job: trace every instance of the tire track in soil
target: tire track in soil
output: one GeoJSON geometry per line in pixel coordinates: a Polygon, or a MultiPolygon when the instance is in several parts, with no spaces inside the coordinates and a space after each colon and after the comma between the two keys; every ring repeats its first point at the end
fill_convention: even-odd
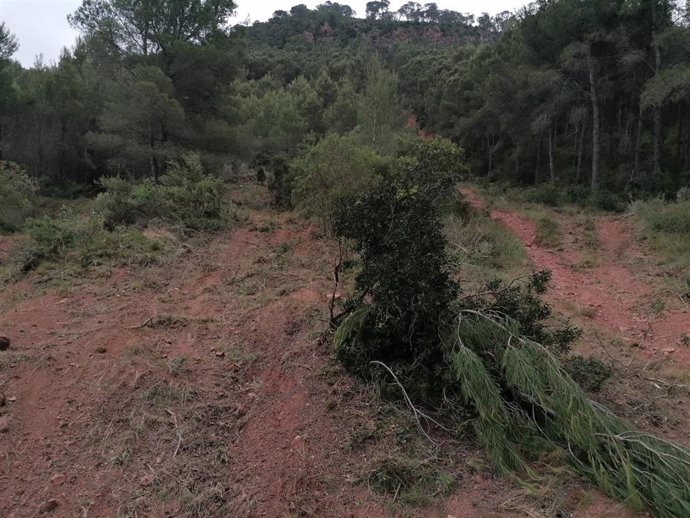
{"type": "MultiPolygon", "coordinates": [[[[546,299],[565,314],[572,313],[572,305],[588,310],[587,326],[624,339],[627,344],[633,347],[638,344],[641,351],[636,355],[649,361],[664,360],[669,366],[686,373],[690,367],[690,348],[681,344],[681,338],[686,334],[690,335],[690,316],[687,305],[669,297],[660,300],[667,308],[655,315],[649,307],[658,296],[653,283],[663,275],[654,264],[653,255],[643,249],[635,242],[628,218],[619,216],[600,216],[595,219],[598,244],[595,263],[585,268],[576,267],[583,257],[575,244],[583,231],[564,219],[560,220],[565,242],[559,249],[545,249],[536,243],[536,226],[532,220],[517,213],[491,209],[490,217],[502,223],[519,238],[536,269],[549,269],[552,273],[551,289],[547,292],[546,299]]],[[[483,208],[484,204],[472,189],[461,190],[474,208],[483,208]]],[[[603,352],[598,344],[578,344],[579,352],[603,352]]]]}
{"type": "Polygon", "coordinates": [[[352,483],[361,459],[344,451],[354,425],[372,417],[368,400],[357,396],[357,385],[337,369],[328,377],[321,373],[329,364],[330,350],[311,334],[326,308],[323,296],[330,288],[330,278],[316,267],[332,254],[327,244],[311,239],[311,227],[280,221],[281,231],[273,233],[258,230],[266,216],[257,212],[252,229],[241,228],[214,238],[165,266],[142,272],[118,268],[104,279],[77,279],[65,295],[42,289],[26,278],[0,294],[0,331],[13,339],[11,358],[23,358],[0,372],[0,387],[12,400],[4,413],[10,428],[0,435],[0,516],[11,518],[36,516],[40,505],[54,498],[58,506],[51,516],[119,516],[135,505],[139,516],[182,516],[182,495],[161,496],[190,464],[192,482],[223,481],[223,494],[236,517],[306,515],[362,517],[385,516],[381,498],[352,483]],[[158,386],[189,390],[194,396],[188,405],[137,408],[149,390],[158,386]],[[129,433],[133,416],[150,426],[135,430],[131,445],[132,457],[121,468],[96,447],[111,448],[121,433],[129,433]],[[256,357],[235,373],[234,360],[218,352],[232,341],[256,357]],[[161,329],[141,325],[155,315],[174,315],[188,319],[182,325],[161,329]],[[199,473],[206,455],[227,457],[221,473],[199,473]],[[174,374],[169,367],[175,358],[187,358],[185,370],[174,374]],[[263,283],[255,295],[240,287],[243,281],[263,283]],[[289,252],[285,253],[295,242],[305,255],[289,252]],[[336,401],[339,411],[330,410],[326,401],[336,401]],[[178,423],[182,437],[176,449],[178,423]],[[284,259],[289,267],[274,267],[284,259]],[[272,257],[283,244],[280,258],[272,257]]]}

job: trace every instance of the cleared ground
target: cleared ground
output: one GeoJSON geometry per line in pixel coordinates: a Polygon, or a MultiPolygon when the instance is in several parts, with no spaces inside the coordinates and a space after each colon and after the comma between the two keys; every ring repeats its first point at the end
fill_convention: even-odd
{"type": "MultiPolygon", "coordinates": [[[[19,518],[49,512],[54,516],[427,516],[486,517],[521,516],[627,516],[629,512],[543,459],[544,484],[539,491],[527,491],[493,475],[490,464],[469,436],[461,442],[445,442],[439,450],[424,442],[401,410],[382,402],[370,389],[351,379],[332,360],[326,329],[335,248],[318,227],[290,214],[271,211],[267,193],[255,186],[239,186],[233,194],[245,221],[233,231],[182,244],[161,230],[150,235],[171,241],[176,252],[160,266],[141,269],[97,269],[81,276],[31,276],[7,285],[0,296],[0,334],[12,338],[11,350],[0,353],[0,389],[8,399],[0,417],[6,430],[0,434],[0,515],[19,518]],[[388,493],[376,491],[383,467],[410,465],[414,475],[429,474],[426,495],[400,485],[388,493]],[[450,480],[449,491],[437,481],[450,480]]],[[[583,230],[576,219],[557,214],[563,240],[557,249],[536,244],[534,222],[522,214],[494,211],[491,216],[506,224],[523,242],[535,267],[553,269],[555,289],[548,296],[560,312],[571,315],[587,329],[577,351],[594,354],[618,368],[614,380],[598,397],[647,430],[687,443],[689,425],[687,385],[690,348],[682,343],[683,333],[690,333],[688,305],[656,278],[664,274],[653,255],[633,242],[629,220],[601,216],[583,230]]],[[[0,253],[5,254],[12,241],[2,237],[0,253]]],[[[439,429],[431,433],[445,441],[439,429]]]]}

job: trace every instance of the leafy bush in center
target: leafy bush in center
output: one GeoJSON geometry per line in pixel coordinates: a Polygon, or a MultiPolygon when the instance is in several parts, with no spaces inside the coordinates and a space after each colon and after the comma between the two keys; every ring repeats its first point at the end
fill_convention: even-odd
{"type": "Polygon", "coordinates": [[[440,222],[429,198],[421,193],[417,188],[392,185],[381,185],[359,199],[343,201],[335,212],[333,229],[336,236],[354,241],[354,250],[361,256],[362,268],[356,279],[356,292],[352,309],[370,299],[372,305],[364,311],[360,311],[357,324],[363,334],[353,334],[354,340],[338,348],[338,353],[343,362],[353,370],[365,374],[372,359],[396,364],[402,368],[415,365],[418,374],[424,371],[430,375],[441,360],[442,355],[437,332],[439,324],[447,317],[450,303],[456,296],[459,288],[450,280],[447,270],[446,243],[440,222]]]}
{"type": "Polygon", "coordinates": [[[381,177],[378,173],[386,161],[372,149],[361,145],[352,137],[329,134],[318,142],[306,148],[303,153],[288,164],[293,181],[292,200],[295,206],[314,216],[327,217],[334,209],[341,199],[362,194],[377,183],[381,177]]]}

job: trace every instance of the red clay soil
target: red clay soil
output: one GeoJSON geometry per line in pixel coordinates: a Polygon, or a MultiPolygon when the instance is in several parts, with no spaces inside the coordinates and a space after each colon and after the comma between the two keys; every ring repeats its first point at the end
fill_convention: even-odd
{"type": "MultiPolygon", "coordinates": [[[[267,516],[330,516],[371,517],[399,515],[394,496],[374,493],[362,481],[373,458],[384,453],[376,442],[352,448],[353,433],[376,423],[377,399],[333,363],[330,344],[319,339],[328,319],[325,296],[331,289],[332,244],[318,237],[318,230],[288,216],[248,209],[248,223],[234,231],[182,246],[168,231],[148,230],[149,238],[167,239],[178,252],[159,266],[144,268],[97,268],[68,276],[59,269],[42,276],[34,274],[7,285],[0,295],[0,334],[12,338],[11,350],[0,353],[0,389],[8,401],[0,410],[0,517],[21,518],[46,515],[62,517],[267,516]]],[[[415,516],[499,517],[524,514],[500,505],[516,491],[507,480],[477,474],[475,467],[464,467],[465,454],[458,450],[458,473],[468,473],[453,497],[430,508],[408,511],[415,516]]],[[[483,453],[474,450],[467,458],[479,459],[483,453]]]]}
{"type": "MultiPolygon", "coordinates": [[[[564,309],[563,313],[572,313],[574,309],[587,314],[587,327],[611,336],[623,338],[629,346],[640,349],[636,356],[648,360],[663,360],[678,371],[687,373],[690,366],[690,347],[682,343],[682,338],[690,333],[690,313],[688,305],[672,294],[660,292],[657,287],[663,274],[651,253],[642,249],[634,238],[631,218],[624,216],[599,216],[594,218],[598,241],[591,264],[578,268],[582,261],[582,247],[577,244],[582,238],[582,230],[545,209],[545,215],[558,219],[564,235],[564,244],[556,249],[545,248],[536,244],[536,226],[532,220],[518,213],[494,210],[490,214],[492,218],[505,224],[524,244],[528,256],[536,269],[549,269],[552,273],[552,288],[546,298],[557,308],[564,309]],[[657,312],[652,308],[655,302],[661,306],[657,312]]],[[[466,189],[462,191],[475,207],[481,207],[482,203],[473,191],[466,189]]],[[[598,344],[590,347],[598,348],[598,344]]]]}
{"type": "MultiPolygon", "coordinates": [[[[403,512],[392,495],[375,494],[361,482],[373,457],[386,453],[378,442],[352,447],[354,431],[371,427],[376,420],[377,400],[361,385],[343,373],[333,361],[330,344],[320,338],[327,321],[325,295],[331,290],[332,244],[318,237],[318,230],[289,215],[247,209],[247,222],[237,230],[182,245],[166,232],[148,232],[169,241],[178,251],[161,265],[145,268],[97,268],[68,276],[58,269],[47,276],[34,274],[6,285],[0,295],[0,334],[12,338],[11,350],[0,353],[0,389],[8,399],[0,409],[0,517],[21,518],[46,515],[62,517],[307,516],[367,517],[400,516],[403,512]]],[[[459,450],[453,455],[458,479],[456,493],[429,508],[403,509],[406,516],[477,518],[560,515],[562,502],[576,517],[627,516],[622,507],[570,478],[557,503],[551,496],[532,499],[506,480],[495,477],[480,450],[459,450]]],[[[579,291],[577,277],[562,285],[566,272],[554,268],[560,292],[579,291]]],[[[532,232],[526,222],[499,214],[519,232],[532,232]]],[[[591,295],[577,295],[583,303],[596,303],[597,286],[590,286],[591,295]]],[[[621,324],[602,304],[602,323],[621,324]]]]}
{"type": "MultiPolygon", "coordinates": [[[[0,297],[0,334],[12,337],[12,351],[3,354],[0,387],[9,400],[1,418],[5,428],[0,434],[0,516],[22,518],[50,512],[52,516],[283,516],[294,515],[381,516],[384,512],[376,497],[359,498],[366,490],[345,476],[357,477],[352,460],[342,447],[348,440],[352,425],[368,417],[368,400],[340,401],[356,390],[352,381],[334,368],[333,381],[321,372],[329,365],[330,351],[312,335],[312,320],[321,318],[329,277],[310,270],[311,263],[289,269],[281,267],[278,247],[311,240],[309,227],[272,233],[241,229],[203,244],[198,250],[184,251],[164,267],[142,271],[114,268],[105,279],[69,280],[69,285],[43,291],[37,279],[25,279],[5,289],[0,297]],[[338,411],[329,410],[325,402],[332,399],[338,404],[338,411]]],[[[328,257],[329,251],[318,242],[311,242],[312,255],[328,257]]]]}

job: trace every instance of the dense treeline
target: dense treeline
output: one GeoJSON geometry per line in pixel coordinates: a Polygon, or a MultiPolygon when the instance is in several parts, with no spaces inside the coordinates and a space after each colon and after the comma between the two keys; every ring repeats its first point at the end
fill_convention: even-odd
{"type": "Polygon", "coordinates": [[[646,0],[637,2],[560,0],[534,3],[521,12],[495,45],[428,51],[404,62],[399,69],[400,78],[422,78],[401,84],[405,104],[416,110],[426,127],[463,142],[476,172],[512,179],[523,183],[547,181],[589,186],[593,191],[603,187],[612,190],[635,189],[654,192],[673,191],[687,182],[690,156],[690,130],[688,106],[688,56],[690,36],[681,7],[669,1],[646,0]]]}
{"type": "Polygon", "coordinates": [[[300,4],[249,27],[228,25],[228,18],[236,6],[233,0],[186,2],[89,0],[69,18],[82,35],[73,50],[65,50],[57,63],[25,69],[11,60],[18,43],[4,24],[0,36],[0,158],[21,164],[48,192],[90,189],[102,175],[158,179],[170,162],[188,151],[200,152],[204,165],[229,174],[243,163],[274,171],[328,132],[350,133],[379,152],[394,153],[405,113],[414,113],[422,129],[447,137],[464,148],[473,174],[517,183],[553,185],[577,198],[598,190],[639,193],[673,193],[687,181],[690,164],[690,69],[688,62],[690,38],[684,10],[672,0],[563,0],[534,2],[518,13],[476,17],[410,1],[394,12],[387,1],[368,3],[365,18],[357,18],[349,6],[328,1],[312,10],[300,4]]]}
{"type": "Polygon", "coordinates": [[[102,175],[159,178],[170,159],[178,157],[184,149],[203,149],[207,159],[218,158],[221,164],[228,152],[223,133],[228,128],[228,118],[224,112],[223,92],[241,71],[243,55],[240,39],[227,28],[226,20],[236,6],[229,0],[193,2],[187,10],[180,1],[159,3],[87,1],[70,17],[70,22],[84,34],[72,51],[64,50],[58,63],[50,66],[38,62],[28,70],[5,59],[2,64],[1,158],[20,163],[47,188],[63,190],[71,186],[90,186],[102,175]]]}
{"type": "Polygon", "coordinates": [[[329,132],[356,134],[355,143],[369,144],[379,152],[393,153],[404,118],[397,91],[398,79],[376,54],[380,51],[389,57],[400,42],[417,41],[422,47],[441,40],[448,44],[475,44],[495,38],[497,27],[488,15],[480,19],[410,3],[401,10],[401,16],[389,16],[385,2],[370,6],[367,19],[358,19],[348,6],[327,2],[313,10],[299,5],[286,12],[278,11],[268,23],[232,27],[226,22],[236,3],[229,0],[209,0],[202,2],[147,2],[99,0],[86,2],[68,19],[83,34],[72,50],[65,49],[58,62],[48,65],[38,61],[29,70],[10,60],[19,43],[3,25],[0,61],[0,159],[20,163],[47,193],[74,194],[94,188],[102,176],[159,179],[169,163],[188,151],[200,152],[204,165],[215,171],[230,174],[243,164],[274,169],[301,152],[300,144],[310,145],[329,132]]]}

